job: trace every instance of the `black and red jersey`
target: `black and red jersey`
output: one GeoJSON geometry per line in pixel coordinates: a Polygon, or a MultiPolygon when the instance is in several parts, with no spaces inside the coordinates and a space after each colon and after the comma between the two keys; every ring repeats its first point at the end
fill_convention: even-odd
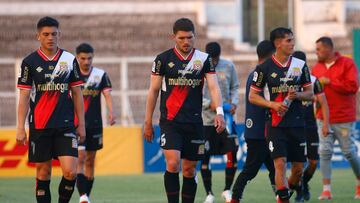
{"type": "Polygon", "coordinates": [[[29,127],[33,129],[43,129],[69,127],[74,126],[74,111],[73,102],[69,91],[71,87],[77,86],[82,84],[82,81],[80,80],[79,67],[78,63],[75,57],[70,53],[59,48],[54,58],[50,59],[39,49],[23,59],[19,73],[17,87],[21,89],[31,89],[30,102],[29,127]]]}
{"type": "Polygon", "coordinates": [[[102,128],[101,105],[101,92],[106,91],[111,91],[112,87],[110,80],[108,76],[104,70],[94,67],[92,67],[88,75],[80,73],[80,77],[83,82],[82,89],[84,103],[85,119],[85,123],[87,128],[102,128]]]}
{"type": "Polygon", "coordinates": [[[161,97],[160,106],[161,116],[160,120],[165,121],[165,120],[186,123],[202,123],[202,91],[205,73],[215,73],[215,69],[212,64],[209,55],[194,48],[189,55],[185,58],[174,48],[166,51],[158,55],[153,63],[152,72],[153,75],[163,76],[161,91],[161,97]]]}
{"type": "MultiPolygon", "coordinates": [[[[317,126],[314,109],[313,101],[302,101],[302,104],[304,109],[305,123],[305,127],[308,128],[316,128],[317,126]]],[[[313,86],[313,91],[314,95],[319,95],[324,94],[322,86],[319,81],[316,77],[311,75],[311,82],[313,86]]]]}
{"type": "MultiPolygon", "coordinates": [[[[262,64],[257,66],[253,78],[251,88],[257,91],[262,91],[266,83],[268,86],[270,98],[270,101],[283,102],[289,91],[289,89],[293,89],[296,91],[302,91],[302,87],[306,87],[311,85],[310,74],[307,66],[304,61],[294,57],[290,56],[288,61],[285,67],[272,56],[262,64]]],[[[291,104],[287,112],[283,116],[279,115],[274,110],[270,109],[271,122],[272,126],[277,127],[300,127],[304,126],[304,117],[302,109],[302,104],[300,100],[294,100],[291,104]]]]}

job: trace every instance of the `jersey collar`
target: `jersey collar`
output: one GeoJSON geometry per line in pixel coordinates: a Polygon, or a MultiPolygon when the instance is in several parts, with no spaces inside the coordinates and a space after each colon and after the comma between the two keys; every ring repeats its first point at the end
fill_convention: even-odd
{"type": "Polygon", "coordinates": [[[185,57],[182,56],[176,47],[176,45],[173,50],[174,50],[174,52],[181,61],[186,60],[191,60],[192,57],[195,51],[195,48],[193,48],[189,54],[185,57]]]}
{"type": "Polygon", "coordinates": [[[43,51],[39,48],[37,51],[37,52],[42,59],[46,61],[57,61],[59,57],[60,56],[62,51],[60,51],[62,50],[58,48],[56,53],[52,59],[51,57],[51,59],[47,57],[43,51]]]}
{"type": "Polygon", "coordinates": [[[271,55],[273,56],[271,57],[274,63],[278,66],[282,68],[286,68],[290,66],[292,60],[292,56],[289,56],[288,61],[287,61],[285,66],[278,61],[275,57],[275,55],[271,55]]]}

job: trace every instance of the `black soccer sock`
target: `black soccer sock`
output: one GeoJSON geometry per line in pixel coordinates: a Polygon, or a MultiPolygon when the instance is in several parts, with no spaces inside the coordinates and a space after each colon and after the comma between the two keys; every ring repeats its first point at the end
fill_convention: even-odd
{"type": "Polygon", "coordinates": [[[86,194],[87,194],[87,181],[85,175],[81,173],[79,173],[78,175],[77,173],[77,178],[76,185],[78,189],[79,194],[80,196],[86,194]]]}
{"type": "Polygon", "coordinates": [[[70,200],[73,193],[76,180],[77,179],[72,180],[68,180],[63,177],[62,176],[61,182],[60,182],[58,190],[59,196],[58,202],[61,203],[68,203],[70,200]]]}
{"type": "Polygon", "coordinates": [[[50,180],[42,180],[36,179],[36,197],[37,203],[50,203],[51,201],[51,195],[49,186],[50,184],[50,180]]]}
{"type": "Polygon", "coordinates": [[[201,168],[201,174],[204,186],[206,193],[207,194],[213,194],[212,189],[212,171],[207,168],[205,169],[201,168]]]}
{"type": "Polygon", "coordinates": [[[196,177],[189,178],[185,177],[183,177],[182,194],[182,203],[193,203],[195,198],[197,187],[196,177]]]}
{"type": "Polygon", "coordinates": [[[224,190],[230,190],[232,184],[234,179],[237,168],[237,164],[236,153],[237,153],[236,151],[232,151],[227,153],[227,162],[225,172],[225,186],[224,190]]]}
{"type": "Polygon", "coordinates": [[[309,170],[306,169],[303,174],[303,180],[304,184],[308,184],[308,183],[311,179],[312,178],[314,173],[310,173],[309,170]]]}
{"type": "Polygon", "coordinates": [[[94,180],[94,178],[92,179],[87,178],[86,183],[87,181],[87,186],[86,190],[87,188],[86,192],[89,197],[93,186],[94,180]]]}
{"type": "Polygon", "coordinates": [[[167,196],[168,200],[168,203],[179,203],[179,192],[180,188],[179,177],[179,173],[173,173],[166,171],[164,175],[164,183],[167,196]]]}

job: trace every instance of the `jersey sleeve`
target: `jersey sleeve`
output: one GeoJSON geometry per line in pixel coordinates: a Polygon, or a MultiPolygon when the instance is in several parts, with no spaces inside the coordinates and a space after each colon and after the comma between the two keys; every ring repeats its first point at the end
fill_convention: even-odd
{"type": "Polygon", "coordinates": [[[165,74],[163,61],[161,59],[159,56],[157,56],[154,61],[152,67],[152,75],[164,76],[163,75],[165,74]]]}
{"type": "Polygon", "coordinates": [[[112,85],[110,80],[107,74],[108,73],[104,73],[101,81],[101,90],[104,91],[111,91],[112,89],[112,85]]]}
{"type": "Polygon", "coordinates": [[[17,87],[20,89],[29,89],[29,91],[32,87],[32,84],[33,80],[31,74],[29,65],[24,62],[26,61],[22,61],[21,67],[20,67],[18,75],[17,87]]]}
{"type": "Polygon", "coordinates": [[[306,64],[305,64],[303,68],[302,73],[300,80],[300,84],[301,82],[302,87],[306,87],[311,85],[310,72],[306,64]]]}
{"type": "Polygon", "coordinates": [[[205,73],[213,74],[217,73],[215,71],[215,66],[213,65],[212,58],[209,56],[208,56],[204,63],[204,68],[203,66],[204,72],[205,73]]]}
{"type": "Polygon", "coordinates": [[[321,84],[317,78],[314,83],[314,88],[313,86],[314,90],[314,94],[317,95],[323,93],[323,89],[321,84]]]}
{"type": "Polygon", "coordinates": [[[70,78],[69,85],[71,87],[78,86],[82,84],[83,84],[83,82],[80,77],[80,68],[78,63],[76,59],[76,57],[73,61],[73,68],[70,74],[70,78]]]}
{"type": "Polygon", "coordinates": [[[266,73],[264,67],[265,66],[262,66],[258,65],[255,70],[253,74],[253,75],[250,88],[255,90],[258,91],[262,91],[266,83],[265,79],[265,75],[266,73]]]}

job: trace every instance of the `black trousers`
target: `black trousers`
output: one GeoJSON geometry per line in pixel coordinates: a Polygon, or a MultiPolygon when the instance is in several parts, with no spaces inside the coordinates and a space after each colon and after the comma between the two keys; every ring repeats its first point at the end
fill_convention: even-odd
{"type": "Polygon", "coordinates": [[[243,192],[245,187],[248,182],[254,178],[257,174],[263,163],[269,171],[269,177],[271,185],[275,185],[275,170],[274,166],[273,161],[270,156],[270,152],[267,145],[265,140],[251,139],[245,139],[247,146],[247,155],[245,163],[241,172],[238,176],[235,183],[233,187],[233,191],[232,198],[238,200],[242,198],[243,192]]]}

